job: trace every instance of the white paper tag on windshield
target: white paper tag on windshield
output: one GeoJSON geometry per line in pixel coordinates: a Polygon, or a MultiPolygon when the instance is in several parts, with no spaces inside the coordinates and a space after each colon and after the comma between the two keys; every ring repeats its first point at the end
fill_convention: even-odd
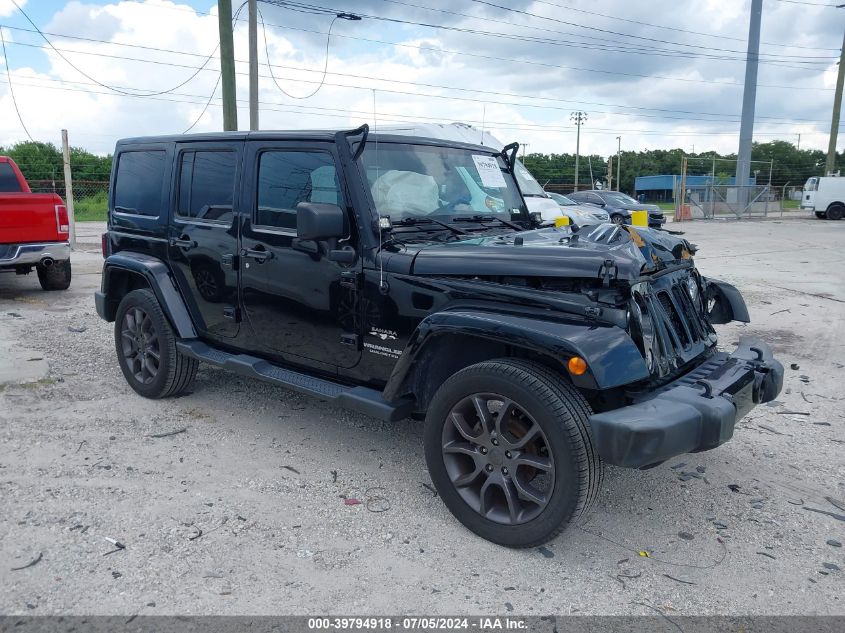
{"type": "Polygon", "coordinates": [[[506,188],[507,186],[496,158],[491,156],[477,155],[472,155],[472,157],[480,177],[483,186],[493,188],[506,188]]]}

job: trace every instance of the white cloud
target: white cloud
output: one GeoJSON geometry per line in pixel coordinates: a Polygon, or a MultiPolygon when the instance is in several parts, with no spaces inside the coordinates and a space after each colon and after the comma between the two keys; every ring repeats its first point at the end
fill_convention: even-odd
{"type": "MultiPolygon", "coordinates": [[[[0,17],[4,18],[10,16],[18,10],[10,0],[0,0],[0,17]]],[[[27,0],[16,0],[19,6],[23,7],[27,4],[27,0]]]]}
{"type": "MultiPolygon", "coordinates": [[[[738,123],[713,120],[739,117],[744,69],[742,61],[699,57],[743,57],[748,24],[748,4],[726,0],[629,0],[623,9],[598,0],[566,0],[587,13],[560,10],[540,2],[513,3],[533,13],[585,25],[581,28],[486,8],[465,0],[453,0],[443,11],[484,16],[475,20],[429,10],[362,0],[354,5],[360,13],[579,43],[576,47],[554,46],[505,37],[484,37],[366,19],[357,22],[335,21],[325,84],[314,97],[300,101],[282,94],[268,77],[261,27],[259,33],[261,122],[264,129],[350,127],[373,121],[373,89],[380,123],[395,123],[417,118],[425,121],[482,123],[502,140],[528,143],[530,151],[573,152],[575,129],[569,122],[570,110],[585,110],[591,114],[580,139],[583,153],[613,154],[619,134],[626,149],[682,146],[735,152],[738,123]],[[714,33],[722,37],[707,37],[638,23],[670,24],[675,28],[714,33]],[[674,50],[696,55],[639,55],[629,49],[674,50]],[[393,46],[343,36],[401,43],[393,46]],[[626,39],[611,32],[626,32],[642,39],[626,39]],[[638,20],[627,23],[595,14],[638,20]],[[666,81],[659,76],[676,77],[687,81],[666,81]]],[[[73,143],[106,153],[120,136],[181,132],[199,118],[218,77],[219,61],[215,58],[186,85],[156,98],[133,98],[117,94],[96,82],[132,92],[153,92],[173,88],[188,79],[218,43],[216,1],[200,12],[176,0],[122,0],[96,3],[73,0],[60,5],[44,30],[100,40],[104,43],[57,37],[50,38],[76,69],[51,50],[8,46],[20,110],[34,137],[57,141],[61,127],[69,129],[73,143]],[[48,65],[32,71],[33,56],[43,55],[48,65]]],[[[835,81],[835,64],[816,69],[796,57],[792,64],[761,65],[759,83],[792,87],[758,89],[758,140],[802,136],[802,147],[823,146],[832,93],[828,90],[835,81]],[[795,120],[791,122],[761,118],[768,116],[795,120]]],[[[332,16],[303,14],[261,4],[266,22],[289,28],[267,27],[268,47],[278,81],[290,95],[311,93],[321,79],[325,56],[325,32],[332,16]]],[[[763,40],[780,42],[762,49],[766,54],[835,56],[836,52],[791,48],[787,45],[838,47],[842,34],[828,12],[786,3],[764,5],[763,40]]],[[[235,28],[240,128],[247,128],[247,32],[243,20],[235,28]]],[[[24,138],[4,77],[0,74],[0,145],[24,138]]],[[[193,131],[221,129],[220,90],[193,131]]],[[[6,37],[27,44],[44,44],[34,34],[6,29],[6,37]]],[[[0,15],[10,15],[10,0],[0,0],[0,15]]],[[[12,26],[29,26],[11,17],[12,26]]]]}

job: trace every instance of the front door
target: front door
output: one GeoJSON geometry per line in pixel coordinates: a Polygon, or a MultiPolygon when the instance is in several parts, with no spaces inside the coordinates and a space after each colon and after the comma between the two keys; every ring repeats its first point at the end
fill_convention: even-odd
{"type": "Polygon", "coordinates": [[[216,144],[181,144],[177,149],[174,192],[168,242],[169,259],[178,285],[201,334],[213,339],[228,339],[236,336],[239,332],[237,287],[238,215],[235,203],[235,192],[243,149],[242,141],[216,144]]]}
{"type": "MultiPolygon", "coordinates": [[[[302,201],[336,204],[348,212],[347,199],[339,184],[333,145],[318,143],[305,147],[300,143],[251,141],[247,143],[245,164],[250,166],[244,180],[242,209],[250,209],[242,215],[240,260],[241,264],[241,298],[245,319],[252,329],[256,344],[260,349],[286,361],[331,371],[338,367],[353,367],[360,358],[360,324],[358,286],[361,267],[360,256],[354,264],[340,264],[327,258],[329,246],[326,242],[304,241],[296,239],[296,205],[302,201]]],[[[333,248],[358,248],[348,220],[349,234],[333,248]]]]}

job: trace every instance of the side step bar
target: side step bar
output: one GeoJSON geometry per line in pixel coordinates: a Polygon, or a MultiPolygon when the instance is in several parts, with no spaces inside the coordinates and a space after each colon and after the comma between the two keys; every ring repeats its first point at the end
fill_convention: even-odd
{"type": "Polygon", "coordinates": [[[300,393],[325,400],[344,408],[354,410],[387,421],[394,422],[402,420],[410,415],[413,405],[411,401],[403,401],[396,405],[386,402],[380,391],[362,386],[351,387],[271,364],[267,361],[250,355],[229,353],[209,346],[197,340],[183,340],[176,343],[177,350],[185,355],[247,377],[255,378],[272,383],[300,393]]]}

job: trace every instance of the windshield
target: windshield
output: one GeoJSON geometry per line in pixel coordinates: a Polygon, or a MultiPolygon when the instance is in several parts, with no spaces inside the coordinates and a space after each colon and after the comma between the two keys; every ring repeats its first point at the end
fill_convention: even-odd
{"type": "Polygon", "coordinates": [[[517,158],[515,169],[515,174],[517,183],[523,195],[530,196],[539,196],[546,197],[546,193],[542,187],[521,162],[517,158]]]}
{"type": "Polygon", "coordinates": [[[563,195],[555,193],[549,192],[548,194],[558,205],[565,206],[574,206],[578,204],[571,199],[563,195]]]}
{"type": "Polygon", "coordinates": [[[639,204],[636,200],[624,194],[620,193],[615,193],[611,194],[605,194],[607,198],[624,204],[639,204]]]}
{"type": "Polygon", "coordinates": [[[463,217],[479,215],[496,217],[506,221],[513,220],[528,221],[528,212],[502,157],[453,147],[387,143],[377,143],[373,140],[366,145],[359,162],[365,174],[379,216],[389,216],[393,222],[429,216],[463,217]]]}

